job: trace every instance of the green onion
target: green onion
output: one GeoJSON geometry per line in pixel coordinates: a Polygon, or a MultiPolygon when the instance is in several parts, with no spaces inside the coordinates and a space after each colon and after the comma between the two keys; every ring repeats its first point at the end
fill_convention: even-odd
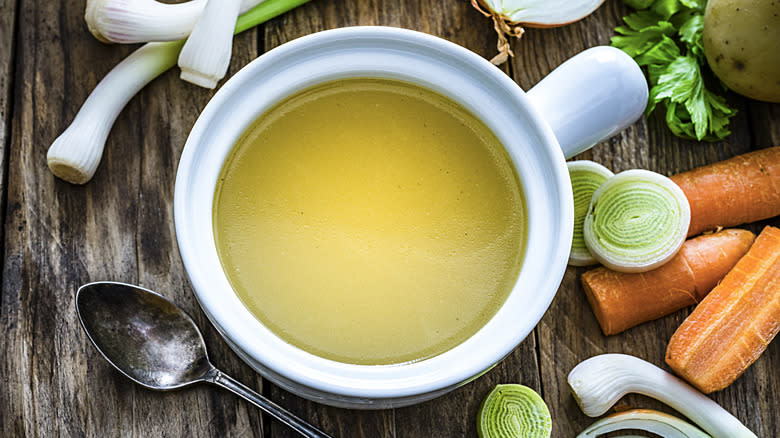
{"type": "MultiPolygon", "coordinates": [[[[205,6],[207,0],[192,0],[176,4],[162,3],[156,0],[87,0],[85,11],[85,20],[90,31],[98,40],[109,43],[137,43],[174,41],[186,38],[192,31],[205,6]]],[[[242,0],[239,14],[246,13],[264,0],[242,0]]]]}
{"type": "Polygon", "coordinates": [[[644,272],[662,265],[674,256],[685,241],[690,221],[690,209],[687,199],[681,189],[667,177],[647,170],[634,169],[622,172],[609,179],[594,193],[584,224],[584,236],[586,244],[596,259],[609,268],[624,272],[644,272]]]}
{"type": "Polygon", "coordinates": [[[628,393],[636,393],[657,399],[678,411],[714,437],[743,438],[757,438],[754,434],[736,418],[712,400],[685,382],[652,364],[636,357],[623,354],[603,354],[586,359],[573,368],[566,379],[577,403],[585,414],[591,417],[603,415],[619,400],[628,393]]]}
{"type": "Polygon", "coordinates": [[[587,248],[583,235],[583,226],[586,214],[593,194],[606,180],[614,175],[609,169],[597,163],[587,160],[567,162],[573,191],[574,203],[574,234],[568,264],[574,266],[585,266],[598,263],[587,248]]]}
{"type": "Polygon", "coordinates": [[[517,384],[506,384],[496,386],[487,396],[480,407],[477,417],[477,431],[480,438],[511,438],[515,437],[534,438],[550,438],[552,423],[548,408],[542,398],[533,389],[517,384]]]}
{"type": "MultiPolygon", "coordinates": [[[[147,43],[131,54],[110,71],[99,83],[84,103],[71,124],[50,146],[47,156],[48,166],[55,176],[75,184],[83,184],[90,180],[94,174],[101,158],[107,136],[116,118],[131,98],[154,78],[176,65],[177,58],[185,41],[174,41],[161,43],[147,43]]],[[[239,17],[236,22],[235,33],[239,33],[266,21],[305,3],[310,0],[267,0],[239,17]]]]}

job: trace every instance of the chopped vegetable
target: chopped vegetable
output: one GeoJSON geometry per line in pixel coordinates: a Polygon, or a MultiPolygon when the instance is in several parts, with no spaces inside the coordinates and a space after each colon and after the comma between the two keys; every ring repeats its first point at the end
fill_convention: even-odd
{"type": "Polygon", "coordinates": [[[609,169],[597,163],[587,160],[567,162],[573,191],[574,203],[574,229],[572,246],[568,264],[574,266],[585,266],[597,263],[585,244],[583,233],[583,226],[586,214],[593,194],[606,180],[614,175],[609,169]]]}
{"type": "Polygon", "coordinates": [[[552,423],[548,408],[541,397],[531,388],[517,384],[497,385],[487,396],[483,402],[477,415],[477,431],[480,438],[511,438],[515,437],[534,438],[550,438],[552,423]]]}
{"type": "Polygon", "coordinates": [[[208,0],[206,6],[185,43],[179,55],[178,64],[181,70],[181,79],[211,90],[216,87],[217,82],[225,76],[229,64],[232,51],[233,31],[238,14],[240,4],[239,0],[208,0]]]}
{"type": "Polygon", "coordinates": [[[568,384],[579,406],[586,415],[593,417],[602,415],[623,396],[629,393],[637,393],[651,397],[667,404],[690,419],[713,437],[744,438],[756,438],[755,434],[748,429],[737,419],[716,403],[686,383],[654,365],[633,356],[622,354],[602,354],[585,360],[572,369],[568,377],[568,384]]]}
{"type": "Polygon", "coordinates": [[[644,430],[665,438],[709,438],[711,437],[694,426],[674,416],[654,410],[644,409],[634,409],[610,415],[594,423],[578,435],[576,438],[596,438],[611,432],[623,430],[644,430]]]}
{"type": "MultiPolygon", "coordinates": [[[[71,124],[50,146],[47,156],[48,166],[55,176],[75,184],[83,184],[89,181],[94,174],[101,158],[107,136],[117,116],[132,97],[154,78],[175,65],[184,41],[161,43],[148,43],[134,52],[114,68],[103,78],[84,103],[71,124]]],[[[267,0],[238,18],[234,32],[239,33],[277,16],[304,3],[309,0],[267,0]]]]}
{"type": "Polygon", "coordinates": [[[623,272],[645,272],[660,266],[670,260],[680,248],[685,240],[690,220],[690,208],[682,190],[667,177],[647,170],[635,169],[622,172],[607,180],[593,195],[583,228],[586,245],[595,258],[611,269],[623,272]]]}
{"type": "Polygon", "coordinates": [[[677,373],[705,393],[721,390],[729,385],[745,371],[762,353],[780,329],[780,229],[768,226],[759,235],[750,250],[725,277],[721,283],[700,303],[672,336],[666,352],[666,363],[677,373]]]}
{"type": "Polygon", "coordinates": [[[725,138],[730,132],[728,126],[730,118],[736,114],[736,110],[728,106],[723,97],[713,93],[705,86],[702,69],[706,64],[702,43],[703,19],[705,0],[635,0],[626,2],[638,11],[624,18],[625,25],[615,28],[617,35],[612,38],[612,45],[621,49],[634,58],[639,65],[646,68],[651,89],[646,113],[650,114],[660,102],[666,107],[666,123],[673,133],[682,138],[713,141],[725,138]]]}
{"type": "Polygon", "coordinates": [[[585,272],[580,278],[588,300],[605,335],[613,335],[647,321],[662,317],[682,308],[699,303],[748,251],[755,238],[754,234],[747,230],[729,229],[713,234],[703,235],[686,241],[679,252],[669,262],[654,270],[642,273],[621,273],[601,267],[585,272]]]}
{"type": "MultiPolygon", "coordinates": [[[[87,0],[85,14],[85,20],[91,33],[99,40],[105,42],[132,43],[174,41],[186,38],[191,32],[198,18],[203,10],[207,0],[193,0],[181,3],[168,4],[153,0],[87,0]]],[[[264,0],[242,0],[240,10],[241,15],[256,6],[264,0]]]]}
{"type": "Polygon", "coordinates": [[[780,146],[750,152],[724,161],[701,167],[670,177],[682,190],[688,199],[691,209],[691,224],[687,235],[696,235],[706,231],[748,223],[780,215],[780,146]]]}
{"type": "Polygon", "coordinates": [[[505,62],[509,56],[513,56],[507,36],[520,38],[524,32],[523,26],[544,28],[561,26],[584,18],[592,13],[602,4],[604,0],[471,0],[471,4],[486,17],[492,18],[498,37],[497,47],[499,51],[498,55],[491,59],[492,63],[499,65],[505,62]]]}

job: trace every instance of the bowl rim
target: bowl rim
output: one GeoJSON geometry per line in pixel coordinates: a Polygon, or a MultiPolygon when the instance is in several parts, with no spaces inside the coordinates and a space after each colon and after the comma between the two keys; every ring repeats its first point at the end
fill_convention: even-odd
{"type": "MultiPolygon", "coordinates": [[[[179,161],[174,192],[174,219],[179,250],[184,266],[201,307],[223,337],[228,338],[247,355],[288,380],[315,390],[346,397],[377,399],[390,399],[434,392],[446,387],[456,387],[482,374],[514,350],[539,322],[555,295],[566,268],[573,228],[573,205],[570,182],[564,156],[552,131],[517,84],[500,70],[472,51],[441,38],[408,29],[379,26],[356,26],[323,31],[305,36],[278,46],[248,64],[222,85],[203,110],[192,128],[179,161]],[[556,231],[549,240],[555,239],[548,249],[554,259],[545,261],[545,275],[535,287],[542,293],[526,308],[528,318],[522,321],[514,332],[488,342],[485,336],[475,340],[494,320],[509,318],[507,307],[515,289],[496,315],[474,336],[451,350],[428,359],[407,364],[387,365],[364,365],[346,364],[320,358],[288,345],[298,352],[293,356],[306,364],[289,363],[289,356],[278,356],[255,344],[256,333],[251,336],[238,330],[234,320],[241,309],[227,308],[220,302],[219,292],[208,288],[207,275],[224,275],[221,264],[215,267],[203,267],[193,239],[199,238],[192,228],[192,218],[188,216],[193,181],[197,180],[194,166],[211,126],[224,110],[226,103],[257,77],[266,66],[284,62],[306,48],[340,45],[371,40],[410,45],[425,53],[439,54],[478,72],[487,81],[506,91],[517,104],[526,122],[540,143],[538,152],[548,160],[544,183],[535,183],[536,188],[543,184],[560,202],[554,205],[559,216],[550,227],[556,231]],[[452,363],[454,359],[469,357],[463,354],[476,347],[485,353],[468,359],[466,364],[452,363]],[[468,349],[461,348],[468,343],[468,349]]],[[[529,223],[525,259],[529,259],[531,247],[531,227],[529,223]]],[[[505,144],[516,167],[518,160],[505,144]]],[[[526,203],[531,203],[525,191],[526,203]]],[[[251,316],[247,308],[242,311],[251,316]]]]}

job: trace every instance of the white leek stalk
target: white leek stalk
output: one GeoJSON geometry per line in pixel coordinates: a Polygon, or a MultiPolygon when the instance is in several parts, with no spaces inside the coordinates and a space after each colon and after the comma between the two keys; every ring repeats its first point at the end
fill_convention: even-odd
{"type": "Polygon", "coordinates": [[[181,79],[211,90],[216,87],[217,82],[225,76],[229,64],[232,51],[233,31],[238,14],[240,4],[238,0],[208,0],[206,7],[197,22],[179,55],[178,64],[181,70],[181,79]]]}
{"type": "MultiPolygon", "coordinates": [[[[75,184],[83,184],[90,180],[94,174],[101,158],[107,136],[116,118],[128,101],[148,83],[160,74],[174,66],[184,41],[160,43],[148,43],[134,52],[114,68],[103,78],[84,103],[71,124],[50,146],[47,156],[47,163],[54,176],[75,184]]],[[[309,1],[310,0],[267,0],[239,17],[234,32],[239,33],[266,21],[309,1]]]]}
{"type": "Polygon", "coordinates": [[[550,438],[552,423],[548,407],[540,396],[532,389],[526,386],[517,384],[505,384],[496,386],[487,396],[480,407],[477,417],[477,431],[480,438],[510,438],[514,437],[535,438],[550,438]]]}
{"type": "Polygon", "coordinates": [[[587,160],[567,162],[574,197],[574,229],[572,245],[568,264],[574,266],[587,266],[598,263],[586,246],[583,234],[583,225],[593,194],[606,180],[615,175],[610,170],[600,164],[587,160]]]}
{"type": "Polygon", "coordinates": [[[175,65],[182,42],[167,42],[165,43],[148,43],[132,53],[106,75],[88,97],[71,124],[53,143],[47,152],[47,160],[50,170],[58,177],[74,184],[84,184],[92,178],[100,161],[107,137],[116,118],[130,99],[151,80],[175,65]]]}
{"type": "MultiPolygon", "coordinates": [[[[168,4],[153,0],[87,0],[85,12],[85,20],[91,33],[99,40],[104,42],[127,43],[155,42],[180,40],[186,38],[192,31],[206,4],[206,0],[194,0],[182,3],[168,4]]],[[[245,13],[264,0],[242,0],[239,13],[245,13]]]]}
{"type": "Polygon", "coordinates": [[[646,409],[633,409],[608,416],[594,423],[579,434],[576,438],[596,438],[613,431],[626,430],[643,430],[665,438],[712,438],[708,435],[689,423],[674,416],[658,411],[646,409]]]}
{"type": "Polygon", "coordinates": [[[520,38],[524,32],[523,25],[530,27],[558,27],[581,19],[589,15],[602,4],[604,0],[471,0],[472,5],[485,16],[492,18],[498,37],[497,47],[500,52],[490,61],[498,66],[507,60],[509,56],[513,56],[507,36],[520,38]]]}
{"type": "Polygon", "coordinates": [[[748,429],[737,419],[709,398],[678,378],[647,362],[633,356],[621,354],[603,354],[585,360],[572,369],[568,377],[568,384],[579,406],[586,415],[593,417],[602,415],[623,396],[629,393],[636,393],[651,397],[665,403],[683,414],[715,438],[756,438],[755,434],[748,429]]]}
{"type": "Polygon", "coordinates": [[[690,207],[687,199],[681,189],[667,177],[647,170],[635,169],[622,172],[607,180],[593,195],[584,223],[583,233],[587,247],[597,260],[613,270],[624,272],[644,272],[663,265],[677,253],[685,240],[690,222],[690,207]]]}

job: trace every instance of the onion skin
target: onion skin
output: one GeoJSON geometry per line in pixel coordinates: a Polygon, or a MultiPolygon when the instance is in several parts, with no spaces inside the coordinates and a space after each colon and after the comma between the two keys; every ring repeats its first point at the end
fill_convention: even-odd
{"type": "MultiPolygon", "coordinates": [[[[471,0],[471,5],[485,16],[493,20],[495,29],[498,36],[497,47],[499,53],[489,61],[496,65],[503,64],[510,56],[514,56],[507,36],[520,38],[524,32],[524,27],[535,28],[551,28],[563,26],[580,20],[591,14],[602,4],[604,0],[571,0],[567,2],[559,2],[570,6],[577,3],[584,5],[577,11],[563,11],[569,16],[562,16],[558,19],[554,18],[556,14],[561,14],[560,8],[552,5],[550,15],[546,20],[531,19],[525,20],[517,20],[496,11],[491,7],[487,0],[471,0]]],[[[540,0],[528,0],[529,4],[527,8],[519,8],[533,11],[534,7],[539,8],[548,2],[540,0]]]]}

